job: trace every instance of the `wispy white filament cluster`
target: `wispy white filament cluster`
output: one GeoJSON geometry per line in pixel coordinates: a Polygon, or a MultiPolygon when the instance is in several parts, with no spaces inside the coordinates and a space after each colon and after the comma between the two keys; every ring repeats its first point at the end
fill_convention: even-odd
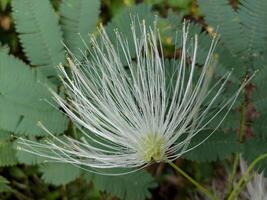
{"type": "MultiPolygon", "coordinates": [[[[255,173],[255,174],[252,178],[247,184],[247,195],[246,195],[248,200],[267,200],[267,178],[265,178],[263,172],[260,174],[255,173]]],[[[243,173],[246,171],[247,167],[247,165],[243,159],[241,158],[240,162],[241,172],[243,173]]]]}
{"type": "MultiPolygon", "coordinates": [[[[91,44],[88,48],[89,56],[85,56],[84,60],[80,61],[74,58],[69,58],[70,74],[64,67],[60,67],[62,74],[62,81],[69,96],[66,100],[54,92],[52,93],[56,101],[75,125],[79,128],[81,135],[79,139],[66,136],[56,137],[51,133],[51,138],[39,143],[33,141],[22,139],[21,143],[24,150],[55,161],[70,163],[79,166],[98,169],[117,168],[117,167],[130,169],[143,167],[154,161],[159,162],[175,159],[199,145],[189,147],[191,139],[206,127],[220,113],[224,110],[223,116],[220,120],[219,125],[226,115],[225,109],[232,106],[241,88],[216,111],[210,112],[225,86],[230,73],[227,74],[209,89],[209,84],[213,74],[213,64],[212,60],[216,39],[212,42],[204,64],[196,76],[196,64],[198,45],[198,37],[193,38],[193,42],[188,45],[188,25],[183,26],[181,57],[179,62],[175,67],[169,84],[166,78],[166,68],[159,35],[155,27],[148,28],[144,23],[136,26],[134,22],[131,30],[134,43],[134,58],[133,60],[127,38],[116,31],[116,44],[112,43],[104,28],[100,28],[98,38],[92,37],[91,44]]],[[[210,131],[207,136],[214,131],[210,131]]]]}

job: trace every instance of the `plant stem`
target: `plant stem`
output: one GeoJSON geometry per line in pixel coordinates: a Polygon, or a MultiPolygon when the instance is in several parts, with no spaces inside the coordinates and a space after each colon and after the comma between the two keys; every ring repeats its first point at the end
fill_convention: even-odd
{"type": "Polygon", "coordinates": [[[267,153],[263,154],[259,156],[250,164],[245,172],[241,177],[233,191],[231,192],[228,198],[228,200],[234,200],[239,194],[243,184],[245,183],[247,178],[248,178],[250,172],[252,171],[256,164],[262,160],[267,158],[267,153]]]}
{"type": "Polygon", "coordinates": [[[246,104],[247,106],[246,100],[246,96],[244,97],[245,99],[243,103],[242,102],[241,111],[240,127],[239,134],[239,141],[240,143],[244,142],[245,133],[246,127],[246,104]]]}
{"type": "Polygon", "coordinates": [[[173,168],[180,174],[189,181],[195,186],[196,186],[199,191],[203,193],[212,200],[219,200],[219,198],[217,198],[214,194],[199,183],[195,180],[193,178],[180,168],[178,166],[171,162],[168,162],[169,165],[173,168]]]}
{"type": "Polygon", "coordinates": [[[225,194],[230,194],[231,190],[232,192],[233,186],[233,185],[236,174],[238,166],[239,157],[240,157],[239,153],[236,153],[234,159],[234,161],[232,171],[229,177],[228,182],[228,186],[227,193],[225,194]]]}
{"type": "MultiPolygon", "coordinates": [[[[239,131],[238,138],[240,143],[243,143],[245,138],[246,122],[246,107],[247,103],[246,101],[247,97],[245,93],[244,95],[244,100],[241,106],[240,114],[240,118],[239,131]]],[[[235,153],[233,165],[232,171],[230,175],[228,180],[228,184],[227,195],[230,194],[233,188],[235,177],[237,173],[238,166],[240,154],[239,153],[235,153]]]]}

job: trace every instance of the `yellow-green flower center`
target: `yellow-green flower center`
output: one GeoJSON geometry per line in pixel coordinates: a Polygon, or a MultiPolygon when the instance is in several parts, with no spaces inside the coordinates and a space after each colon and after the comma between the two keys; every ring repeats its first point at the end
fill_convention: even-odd
{"type": "Polygon", "coordinates": [[[141,146],[141,154],[143,159],[147,162],[154,160],[154,161],[159,162],[163,160],[164,156],[164,143],[165,143],[164,139],[161,135],[157,134],[148,134],[143,138],[141,146]]]}

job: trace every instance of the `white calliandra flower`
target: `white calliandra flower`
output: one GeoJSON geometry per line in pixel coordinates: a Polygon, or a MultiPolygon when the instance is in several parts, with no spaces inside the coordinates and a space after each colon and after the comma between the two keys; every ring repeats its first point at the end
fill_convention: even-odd
{"type": "MultiPolygon", "coordinates": [[[[263,172],[259,174],[257,173],[255,173],[255,174],[250,181],[246,184],[247,189],[246,193],[247,199],[252,200],[267,200],[267,178],[265,178],[263,172]]],[[[241,172],[244,173],[246,172],[247,166],[246,162],[241,158],[240,160],[240,164],[241,172]]]]}
{"type": "MultiPolygon", "coordinates": [[[[61,65],[62,80],[69,98],[66,100],[53,91],[52,93],[56,101],[72,121],[80,130],[83,136],[78,140],[68,136],[57,137],[50,133],[52,138],[40,143],[24,139],[20,140],[24,150],[55,161],[64,162],[87,168],[94,169],[124,168],[129,169],[145,167],[153,161],[160,162],[171,161],[196,147],[189,147],[190,140],[207,126],[222,111],[232,106],[236,98],[244,85],[215,112],[209,112],[222,92],[231,73],[227,74],[209,89],[208,86],[213,75],[213,64],[212,60],[216,39],[212,42],[204,64],[200,71],[197,81],[193,82],[196,78],[196,61],[198,45],[198,37],[193,38],[191,45],[191,56],[188,52],[188,26],[184,24],[182,32],[182,40],[181,57],[170,80],[171,84],[167,83],[166,71],[160,38],[156,26],[148,28],[144,23],[138,25],[134,22],[131,27],[135,59],[131,59],[131,53],[127,38],[115,30],[116,44],[112,43],[104,28],[99,28],[99,38],[91,37],[91,44],[88,48],[89,56],[85,57],[83,61],[73,58],[68,60],[70,68],[70,74],[61,65]]],[[[227,113],[223,113],[218,126],[225,117],[227,113]]],[[[210,131],[210,135],[215,131],[210,131]]]]}

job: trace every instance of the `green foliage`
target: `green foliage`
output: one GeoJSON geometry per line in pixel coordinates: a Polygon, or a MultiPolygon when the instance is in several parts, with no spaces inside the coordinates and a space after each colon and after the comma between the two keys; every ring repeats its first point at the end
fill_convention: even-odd
{"type": "Polygon", "coordinates": [[[218,28],[222,42],[226,47],[233,55],[233,56],[237,56],[237,53],[241,51],[239,50],[244,50],[245,42],[243,41],[242,34],[242,28],[240,22],[240,18],[237,14],[233,9],[227,0],[199,0],[198,3],[200,7],[200,8],[205,14],[205,18],[207,21],[209,25],[213,27],[213,29],[217,29],[218,28]]]}
{"type": "Polygon", "coordinates": [[[221,131],[217,131],[208,137],[210,133],[209,131],[203,131],[197,135],[191,140],[189,148],[194,148],[196,145],[196,148],[186,153],[184,157],[190,160],[197,161],[205,162],[206,161],[211,161],[222,160],[228,158],[232,153],[236,153],[241,151],[241,145],[238,141],[235,133],[224,133],[221,131]],[[205,139],[208,139],[200,145],[198,146],[199,143],[205,139]]]}
{"type": "Polygon", "coordinates": [[[14,150],[12,142],[1,142],[0,140],[0,167],[12,166],[17,164],[17,159],[15,155],[15,148],[14,150]]]}
{"type": "MultiPolygon", "coordinates": [[[[112,18],[111,22],[106,26],[106,30],[110,37],[110,38],[114,45],[118,44],[117,43],[116,41],[115,30],[118,30],[124,38],[127,38],[127,41],[132,59],[135,55],[135,51],[133,37],[131,28],[132,22],[131,18],[135,20],[136,22],[136,32],[137,38],[139,34],[140,36],[140,32],[138,28],[138,23],[143,21],[142,20],[146,21],[145,22],[147,27],[153,27],[153,23],[155,19],[155,17],[152,12],[151,10],[151,6],[149,6],[145,4],[142,4],[127,8],[120,12],[119,14],[112,18]]],[[[118,47],[119,54],[123,56],[123,52],[120,52],[122,48],[118,47]]]]}
{"type": "MultiPolygon", "coordinates": [[[[259,69],[252,81],[251,84],[245,92],[246,98],[242,100],[245,107],[245,121],[241,122],[245,127],[251,125],[253,128],[253,139],[248,138],[244,146],[243,153],[244,158],[250,162],[260,155],[267,152],[266,145],[266,122],[267,114],[266,110],[267,100],[265,91],[267,54],[267,24],[266,26],[267,15],[266,10],[267,2],[264,0],[251,1],[247,0],[241,0],[235,9],[231,6],[227,0],[199,0],[198,3],[202,11],[209,26],[214,29],[218,26],[218,31],[220,35],[219,54],[219,58],[221,58],[218,64],[220,70],[229,68],[232,64],[232,68],[237,69],[234,72],[236,76],[235,80],[240,81],[244,74],[251,74],[255,69],[259,69]],[[220,66],[221,63],[226,63],[225,67],[220,66]]],[[[267,162],[263,162],[260,166],[261,169],[265,168],[267,162]]],[[[242,121],[240,117],[238,121],[242,121]]]]}
{"type": "Polygon", "coordinates": [[[66,45],[69,49],[74,55],[79,55],[86,49],[86,45],[89,41],[89,34],[92,34],[95,29],[98,18],[100,5],[100,0],[65,0],[61,2],[60,11],[60,22],[62,26],[64,41],[66,45]],[[86,44],[83,43],[83,39],[84,41],[86,44]]]}
{"type": "Polygon", "coordinates": [[[254,133],[260,138],[266,139],[267,137],[266,125],[267,111],[267,99],[266,88],[267,78],[266,80],[267,74],[267,69],[266,67],[264,68],[258,72],[253,80],[253,83],[256,87],[253,89],[255,90],[252,95],[253,103],[257,111],[258,116],[252,125],[254,133]]]}
{"type": "Polygon", "coordinates": [[[131,200],[143,200],[152,196],[148,190],[154,188],[156,185],[154,178],[148,173],[145,171],[141,170],[141,171],[136,172],[125,175],[115,176],[107,176],[95,174],[86,174],[86,179],[93,182],[96,188],[102,191],[105,191],[114,195],[120,198],[120,199],[131,200]]]}
{"type": "Polygon", "coordinates": [[[0,140],[1,142],[8,141],[10,139],[11,135],[11,133],[7,131],[0,130],[0,140]]]}
{"type": "Polygon", "coordinates": [[[0,0],[0,6],[2,10],[5,10],[7,6],[10,2],[12,0],[0,0]]]}
{"type": "Polygon", "coordinates": [[[5,178],[2,176],[0,176],[0,193],[4,192],[8,192],[13,190],[12,189],[9,185],[10,182],[5,178]]]}
{"type": "Polygon", "coordinates": [[[205,18],[210,26],[214,28],[218,27],[222,43],[226,48],[232,55],[236,59],[240,60],[240,64],[250,68],[255,66],[256,67],[261,67],[263,66],[258,66],[259,62],[266,58],[266,47],[267,41],[265,36],[267,32],[267,27],[265,24],[267,17],[265,10],[266,6],[267,6],[266,1],[262,0],[253,1],[253,2],[245,0],[240,1],[237,11],[233,9],[227,0],[199,0],[198,3],[201,10],[205,13],[205,18]]]}
{"type": "Polygon", "coordinates": [[[18,163],[17,160],[16,155],[16,151],[14,147],[13,146],[11,134],[10,132],[5,131],[1,130],[3,131],[0,131],[0,167],[4,167],[16,165],[18,163]]]}
{"type": "Polygon", "coordinates": [[[13,0],[12,3],[13,15],[16,27],[16,31],[19,33],[19,37],[22,44],[23,49],[28,59],[33,66],[37,66],[40,71],[46,76],[56,76],[56,68],[59,63],[64,61],[64,50],[62,42],[62,33],[58,24],[58,20],[50,3],[49,0],[36,1],[28,0],[13,0]]]}
{"type": "MultiPolygon", "coordinates": [[[[254,138],[256,139],[252,139],[246,142],[244,146],[244,153],[242,154],[245,160],[249,162],[247,163],[250,163],[259,156],[263,154],[267,153],[267,145],[266,147],[267,140],[265,139],[260,139],[254,138]]],[[[266,165],[267,167],[267,161],[266,159],[257,164],[258,165],[254,168],[260,172],[264,170],[265,170],[265,176],[267,176],[266,165]]]]}
{"type": "Polygon", "coordinates": [[[25,151],[19,150],[21,149],[21,145],[16,142],[14,142],[13,147],[13,148],[18,149],[16,152],[16,157],[19,163],[24,164],[30,165],[34,165],[44,163],[44,162],[46,159],[42,157],[29,153],[25,151]]]}
{"type": "Polygon", "coordinates": [[[246,68],[243,61],[240,56],[241,52],[245,50],[245,43],[242,37],[242,28],[240,22],[240,18],[236,12],[233,9],[227,0],[210,0],[206,1],[200,0],[198,2],[201,10],[205,13],[205,18],[211,28],[213,32],[218,32],[220,39],[220,41],[216,49],[216,54],[218,55],[218,59],[217,72],[221,75],[228,71],[233,69],[233,74],[231,78],[231,81],[238,83],[244,76],[246,68]]]}
{"type": "MultiPolygon", "coordinates": [[[[224,74],[232,70],[233,70],[230,80],[235,84],[240,84],[240,80],[243,78],[245,73],[243,64],[242,64],[241,60],[237,59],[235,55],[231,53],[232,52],[226,48],[228,47],[224,44],[222,36],[220,34],[220,40],[215,49],[214,57],[217,60],[215,68],[215,75],[226,75],[224,74]]],[[[209,51],[212,40],[214,37],[206,32],[202,30],[201,26],[192,22],[189,28],[189,37],[194,38],[197,34],[198,41],[197,62],[200,64],[204,64],[209,51]]],[[[164,23],[168,25],[162,30],[162,35],[171,39],[173,45],[180,47],[182,43],[181,42],[181,32],[182,24],[183,20],[181,15],[177,15],[173,12],[169,11],[166,19],[162,20],[163,24],[164,23]]]]}
{"type": "Polygon", "coordinates": [[[51,95],[47,87],[56,90],[55,86],[47,81],[38,70],[30,68],[22,62],[12,56],[8,55],[4,52],[0,52],[0,118],[0,129],[14,132],[18,134],[33,135],[42,135],[46,134],[44,130],[37,126],[38,121],[39,122],[43,123],[47,128],[49,130],[55,134],[63,132],[66,128],[67,124],[67,120],[65,116],[46,101],[52,102],[51,95]]]}
{"type": "Polygon", "coordinates": [[[42,172],[42,179],[47,183],[55,185],[61,185],[66,184],[70,182],[75,180],[76,178],[80,176],[81,170],[76,166],[70,164],[64,163],[46,163],[40,166],[40,172],[42,172]]]}
{"type": "Polygon", "coordinates": [[[244,59],[252,66],[259,67],[257,68],[262,68],[262,61],[266,66],[267,46],[267,40],[266,36],[267,32],[267,23],[266,25],[267,17],[266,9],[267,7],[267,1],[261,0],[252,1],[246,0],[241,0],[238,12],[241,20],[243,31],[241,37],[246,45],[243,54],[244,59]]]}
{"type": "Polygon", "coordinates": [[[126,7],[130,7],[135,5],[135,0],[103,0],[101,1],[102,5],[103,6],[107,6],[107,8],[106,8],[108,12],[107,13],[108,15],[113,16],[114,16],[119,13],[126,7]],[[111,13],[108,13],[109,12],[111,13]]]}
{"type": "Polygon", "coordinates": [[[154,4],[164,3],[162,2],[165,0],[144,0],[145,3],[154,4]]]}
{"type": "Polygon", "coordinates": [[[188,8],[190,3],[193,1],[191,0],[168,0],[168,4],[171,6],[182,8],[188,8]]]}

